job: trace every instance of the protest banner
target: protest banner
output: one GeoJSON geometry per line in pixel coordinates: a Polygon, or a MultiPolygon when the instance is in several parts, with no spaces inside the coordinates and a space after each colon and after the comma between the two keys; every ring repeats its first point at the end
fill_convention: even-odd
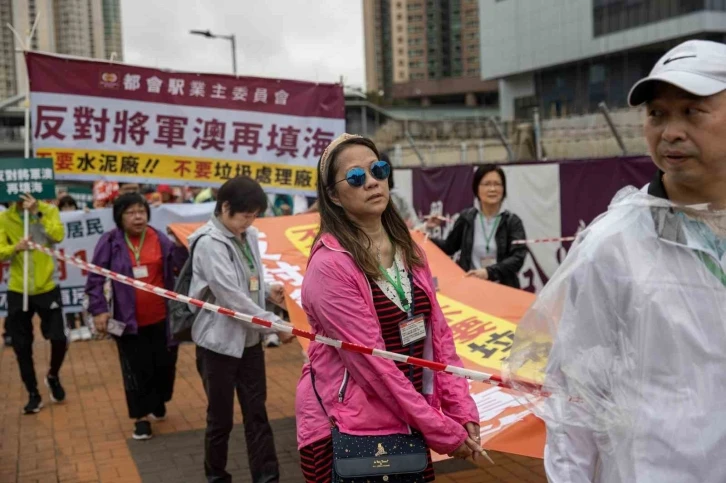
{"type": "Polygon", "coordinates": [[[38,157],[53,157],[57,180],[100,180],[194,186],[217,186],[236,175],[247,175],[257,180],[268,192],[313,194],[316,186],[316,163],[327,145],[345,129],[343,86],[289,80],[175,72],[121,64],[27,52],[26,58],[30,80],[34,148],[38,157]]]}
{"type": "Polygon", "coordinates": [[[93,190],[91,187],[81,186],[70,186],[64,190],[66,194],[70,196],[75,200],[77,205],[79,209],[86,208],[92,208],[94,199],[93,198],[93,190]]]}
{"type": "Polygon", "coordinates": [[[29,194],[38,200],[55,199],[55,185],[52,161],[48,159],[28,158],[12,158],[3,160],[0,169],[0,202],[13,202],[19,200],[21,194],[29,194]]]}
{"type": "MultiPolygon", "coordinates": [[[[61,220],[65,228],[65,238],[56,248],[68,255],[74,256],[90,262],[96,246],[102,234],[116,227],[115,226],[111,209],[100,209],[86,212],[80,210],[60,213],[61,220]]],[[[215,203],[205,203],[203,204],[169,204],[151,208],[150,225],[166,234],[167,225],[178,222],[202,222],[209,218],[214,209],[215,203]]],[[[69,313],[81,312],[87,274],[76,267],[61,261],[57,262],[56,281],[60,287],[64,312],[69,313]]],[[[0,263],[0,316],[7,316],[7,288],[10,260],[0,263]]]]}
{"type": "MultiPolygon", "coordinates": [[[[530,293],[464,276],[464,272],[431,242],[426,242],[420,233],[413,234],[426,252],[430,266],[439,286],[437,298],[452,330],[458,354],[467,368],[498,374],[501,370],[501,362],[507,355],[512,343],[517,323],[534,300],[534,296],[530,293]]],[[[301,288],[312,243],[318,229],[319,219],[317,213],[287,217],[256,219],[254,226],[260,230],[260,252],[265,268],[265,282],[284,284],[291,321],[297,328],[310,331],[310,327],[301,306],[301,288]]],[[[544,456],[545,424],[519,403],[512,391],[482,383],[470,382],[471,394],[478,405],[484,448],[538,458],[544,456]]],[[[177,237],[185,244],[189,235],[199,227],[199,223],[183,223],[169,225],[177,237]]],[[[300,342],[305,350],[310,342],[301,338],[300,342]]],[[[435,460],[445,459],[446,456],[436,455],[435,460]]]]}

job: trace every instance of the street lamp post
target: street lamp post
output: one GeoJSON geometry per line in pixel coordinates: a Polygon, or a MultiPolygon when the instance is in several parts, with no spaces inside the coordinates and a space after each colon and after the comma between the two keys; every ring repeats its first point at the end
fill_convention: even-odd
{"type": "Polygon", "coordinates": [[[228,35],[218,35],[214,34],[209,30],[204,31],[202,30],[190,30],[190,34],[196,35],[200,35],[209,38],[219,38],[231,41],[232,57],[232,61],[233,71],[234,75],[237,75],[236,43],[236,38],[234,34],[228,35]]]}

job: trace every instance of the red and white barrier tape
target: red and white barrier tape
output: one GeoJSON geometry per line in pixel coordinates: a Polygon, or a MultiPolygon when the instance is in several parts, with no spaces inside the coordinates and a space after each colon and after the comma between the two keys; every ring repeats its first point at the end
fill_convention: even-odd
{"type": "Polygon", "coordinates": [[[506,387],[500,376],[449,365],[427,360],[354,344],[325,337],[295,328],[291,325],[277,323],[241,313],[219,306],[188,297],[111,271],[77,258],[65,255],[59,251],[42,246],[34,242],[28,241],[30,247],[77,266],[84,270],[108,277],[121,283],[173,300],[186,303],[244,321],[294,335],[303,338],[340,349],[405,363],[415,366],[426,368],[437,372],[441,372],[468,379],[506,387]]]}
{"type": "Polygon", "coordinates": [[[518,240],[512,241],[512,244],[518,245],[523,244],[549,243],[562,242],[568,242],[575,241],[576,237],[572,236],[570,237],[548,238],[538,239],[522,240],[518,240]]]}

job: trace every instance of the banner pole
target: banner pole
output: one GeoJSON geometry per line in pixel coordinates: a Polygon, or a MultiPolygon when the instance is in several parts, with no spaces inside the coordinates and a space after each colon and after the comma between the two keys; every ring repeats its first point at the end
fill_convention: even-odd
{"type": "MultiPolygon", "coordinates": [[[[23,253],[23,312],[28,312],[29,309],[28,296],[29,268],[29,249],[25,249],[23,253]]],[[[24,232],[23,239],[26,240],[29,238],[29,211],[26,209],[24,209],[24,232]]]]}
{"type": "MultiPolygon", "coordinates": [[[[30,90],[30,81],[26,63],[26,84],[24,118],[24,158],[27,160],[30,156],[30,106],[29,102],[30,90]]],[[[29,308],[28,294],[29,278],[29,248],[23,251],[23,312],[28,312],[29,308]]],[[[28,209],[24,209],[24,232],[23,239],[28,241],[29,235],[29,213],[28,209]]],[[[26,40],[25,50],[31,48],[31,40],[38,23],[39,18],[39,14],[37,14],[32,29],[26,40]]]]}
{"type": "Polygon", "coordinates": [[[25,115],[24,124],[24,156],[27,160],[30,156],[30,117],[29,96],[29,92],[26,91],[24,117],[25,115]]]}

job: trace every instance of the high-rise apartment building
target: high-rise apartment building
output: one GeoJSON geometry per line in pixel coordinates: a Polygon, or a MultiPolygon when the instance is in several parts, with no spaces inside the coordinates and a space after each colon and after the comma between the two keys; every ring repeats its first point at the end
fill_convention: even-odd
{"type": "MultiPolygon", "coordinates": [[[[16,91],[15,65],[16,61],[14,36],[10,29],[6,28],[0,28],[0,99],[4,99],[16,91]]],[[[11,5],[9,0],[0,0],[0,26],[5,26],[13,23],[12,10],[11,5]]]]}
{"type": "Polygon", "coordinates": [[[384,98],[418,100],[422,105],[437,104],[459,104],[476,105],[496,102],[496,82],[481,82],[479,59],[479,27],[477,0],[363,0],[367,91],[383,92],[384,98]]]}
{"type": "Polygon", "coordinates": [[[22,53],[15,51],[21,48],[11,31],[4,26],[10,23],[24,40],[28,36],[37,16],[38,24],[32,40],[28,47],[35,50],[95,58],[107,58],[115,51],[117,60],[123,60],[123,52],[121,32],[120,0],[0,0],[0,81],[0,100],[4,99],[25,91],[27,83],[25,66],[22,53]]]}
{"type": "Polygon", "coordinates": [[[105,57],[110,58],[114,52],[119,60],[123,60],[123,49],[122,32],[121,13],[120,0],[102,0],[103,14],[102,22],[104,27],[105,53],[105,57]]]}
{"type": "Polygon", "coordinates": [[[25,69],[22,54],[18,50],[22,48],[12,31],[6,25],[12,25],[24,42],[29,34],[39,14],[37,29],[29,47],[36,50],[55,51],[55,31],[53,7],[53,0],[0,0],[0,100],[7,98],[25,90],[25,69]]]}
{"type": "Polygon", "coordinates": [[[54,9],[56,32],[56,51],[59,53],[76,55],[84,57],[105,57],[105,47],[103,43],[101,0],[63,0],[54,2],[54,9]]]}
{"type": "Polygon", "coordinates": [[[699,39],[726,42],[726,0],[549,0],[545,2],[529,0],[479,0],[481,26],[481,78],[499,81],[500,114],[503,120],[530,119],[532,108],[537,107],[543,117],[555,117],[596,112],[600,103],[605,102],[611,108],[626,107],[628,90],[639,79],[646,76],[658,59],[671,48],[684,40],[699,39]]]}

